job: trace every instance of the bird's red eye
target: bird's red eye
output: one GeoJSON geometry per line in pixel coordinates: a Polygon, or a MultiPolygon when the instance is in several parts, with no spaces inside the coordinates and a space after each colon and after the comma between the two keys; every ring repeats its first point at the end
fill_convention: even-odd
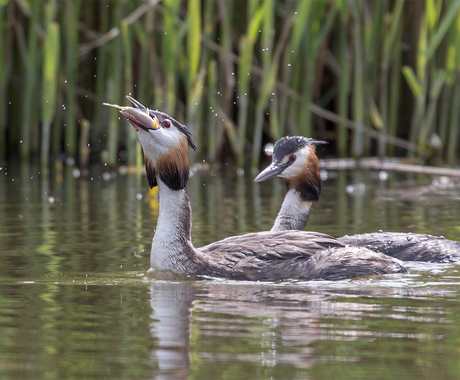
{"type": "Polygon", "coordinates": [[[166,128],[170,128],[171,124],[169,120],[165,120],[164,123],[164,127],[166,128]]]}
{"type": "Polygon", "coordinates": [[[292,155],[289,157],[289,161],[292,162],[296,161],[296,157],[297,159],[296,155],[292,155]]]}

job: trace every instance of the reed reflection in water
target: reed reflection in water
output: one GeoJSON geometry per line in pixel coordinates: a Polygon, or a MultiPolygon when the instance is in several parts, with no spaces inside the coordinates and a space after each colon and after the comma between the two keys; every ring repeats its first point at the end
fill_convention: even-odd
{"type": "Polygon", "coordinates": [[[153,359],[159,366],[155,376],[161,379],[197,378],[208,379],[229,377],[246,379],[257,378],[332,378],[393,378],[397,376],[431,378],[454,378],[459,374],[454,364],[456,354],[448,350],[443,358],[432,357],[449,346],[449,340],[460,337],[452,316],[457,322],[458,303],[457,294],[451,293],[442,301],[437,290],[392,288],[395,280],[385,279],[377,284],[367,280],[358,282],[347,281],[339,291],[329,288],[329,283],[323,283],[323,289],[308,289],[308,284],[274,285],[223,283],[167,283],[151,285],[153,314],[152,335],[158,337],[159,348],[154,352],[153,359]],[[456,302],[452,308],[442,303],[448,300],[456,302]],[[356,286],[363,287],[356,292],[356,286]]]}
{"type": "MultiPolygon", "coordinates": [[[[88,173],[82,173],[71,166],[45,176],[32,167],[19,167],[0,170],[0,372],[5,379],[50,378],[125,378],[190,379],[383,378],[458,378],[459,304],[459,272],[456,264],[420,264],[409,266],[410,274],[328,282],[289,282],[264,284],[226,281],[147,282],[142,278],[149,265],[150,244],[158,212],[158,201],[148,197],[145,178],[92,168],[88,173]]],[[[320,200],[315,206],[308,228],[338,236],[348,233],[375,231],[379,229],[443,234],[452,239],[459,239],[459,187],[456,181],[390,173],[383,181],[377,172],[328,171],[320,200]]],[[[193,241],[198,246],[235,234],[270,229],[286,190],[280,179],[256,185],[251,175],[237,176],[234,168],[211,168],[194,173],[188,186],[193,210],[193,241]]]]}

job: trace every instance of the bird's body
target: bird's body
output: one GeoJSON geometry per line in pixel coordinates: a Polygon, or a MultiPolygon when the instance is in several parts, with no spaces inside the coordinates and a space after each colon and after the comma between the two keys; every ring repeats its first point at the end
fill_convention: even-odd
{"type": "MultiPolygon", "coordinates": [[[[260,182],[278,176],[283,179],[287,187],[287,192],[279,213],[272,227],[272,231],[303,230],[308,222],[312,201],[317,201],[319,197],[321,186],[319,171],[318,159],[315,153],[315,146],[324,142],[297,136],[281,138],[274,146],[272,164],[258,175],[254,181],[260,182]]],[[[337,238],[337,240],[350,246],[367,248],[375,252],[379,252],[405,261],[442,262],[457,261],[460,257],[460,243],[440,237],[430,235],[410,233],[386,232],[381,231],[374,233],[359,234],[337,238]]]]}
{"type": "Polygon", "coordinates": [[[359,247],[365,247],[377,252],[385,254],[403,261],[437,262],[438,263],[458,261],[460,258],[460,242],[447,239],[441,236],[435,236],[427,234],[392,232],[378,231],[380,232],[348,235],[338,238],[338,240],[348,245],[359,247]]]}
{"type": "Polygon", "coordinates": [[[390,261],[383,255],[368,250],[347,245],[325,234],[302,231],[286,231],[276,232],[266,231],[227,238],[200,248],[199,251],[207,257],[208,262],[214,262],[213,269],[207,275],[214,277],[230,277],[235,279],[244,280],[274,281],[282,279],[290,279],[310,280],[315,279],[334,280],[365,275],[406,272],[405,268],[397,261],[390,261]],[[226,252],[223,257],[220,252],[226,252]]]}
{"type": "Polygon", "coordinates": [[[149,272],[159,277],[165,274],[205,276],[241,280],[272,281],[291,279],[313,280],[322,279],[337,279],[365,275],[388,273],[402,273],[407,272],[399,261],[363,248],[349,247],[325,234],[297,231],[255,233],[227,238],[200,248],[195,248],[191,241],[191,209],[186,185],[188,180],[188,161],[187,154],[188,146],[195,147],[191,139],[190,132],[176,120],[161,112],[149,110],[134,99],[127,97],[136,107],[118,107],[135,128],[144,151],[147,175],[151,187],[158,186],[160,203],[159,216],[153,241],[150,260],[151,268],[149,272]]]}

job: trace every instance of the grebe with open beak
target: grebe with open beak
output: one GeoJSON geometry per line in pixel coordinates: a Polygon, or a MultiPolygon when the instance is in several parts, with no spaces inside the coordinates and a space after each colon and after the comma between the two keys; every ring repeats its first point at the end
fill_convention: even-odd
{"type": "Polygon", "coordinates": [[[406,269],[401,265],[400,261],[364,248],[350,247],[324,234],[312,232],[294,231],[250,233],[245,235],[230,237],[197,249],[191,243],[191,209],[187,189],[189,175],[188,154],[188,147],[196,149],[188,129],[176,120],[162,112],[150,110],[131,97],[127,97],[135,107],[123,107],[111,105],[119,109],[121,114],[134,126],[143,149],[148,181],[151,187],[158,186],[160,199],[159,216],[152,244],[150,260],[151,269],[147,273],[157,277],[167,277],[174,275],[193,275],[242,280],[272,281],[288,279],[312,280],[317,279],[338,279],[365,275],[389,273],[405,273],[406,269]]]}
{"type": "MultiPolygon", "coordinates": [[[[283,178],[287,188],[287,193],[273,227],[270,231],[303,230],[308,222],[312,201],[317,201],[319,197],[321,188],[318,159],[315,152],[315,146],[326,142],[298,136],[284,137],[277,141],[273,148],[271,165],[264,170],[254,179],[257,183],[277,176],[283,178]]],[[[357,234],[350,236],[346,235],[337,239],[346,244],[357,247],[365,247],[405,261],[444,262],[455,261],[460,258],[460,243],[441,237],[423,234],[388,232],[378,232],[374,233],[357,234]]]]}

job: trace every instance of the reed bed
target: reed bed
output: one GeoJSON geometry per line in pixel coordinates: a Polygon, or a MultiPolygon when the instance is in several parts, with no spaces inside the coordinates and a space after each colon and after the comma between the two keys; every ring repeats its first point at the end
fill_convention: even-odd
{"type": "Polygon", "coordinates": [[[401,156],[434,159],[439,163],[458,164],[460,103],[460,0],[439,0],[413,1],[397,0],[261,1],[188,0],[52,0],[46,1],[0,0],[0,159],[13,159],[18,153],[25,164],[38,155],[44,168],[56,157],[74,157],[82,167],[93,161],[114,165],[121,161],[140,166],[143,159],[133,131],[112,109],[102,107],[102,101],[127,104],[124,95],[131,94],[145,104],[169,113],[189,126],[200,149],[191,159],[215,162],[233,159],[239,167],[258,167],[264,144],[287,134],[298,134],[329,140],[329,152],[340,157],[401,156]]]}

